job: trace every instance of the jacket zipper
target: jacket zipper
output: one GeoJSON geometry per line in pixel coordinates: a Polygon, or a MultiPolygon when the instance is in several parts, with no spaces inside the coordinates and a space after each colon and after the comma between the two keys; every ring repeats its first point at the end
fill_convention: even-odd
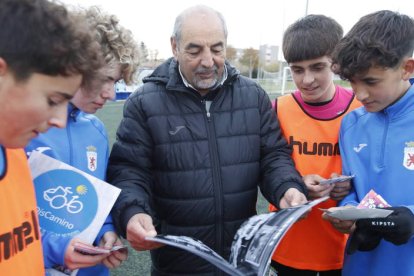
{"type": "MultiPolygon", "coordinates": [[[[67,126],[67,133],[69,145],[69,150],[70,148],[69,155],[70,153],[69,160],[69,164],[73,166],[73,153],[74,149],[72,146],[71,125],[68,121],[67,126]]],[[[69,119],[74,121],[75,122],[76,122],[76,118],[77,114],[76,109],[74,109],[70,112],[69,116],[71,117],[69,119]]]]}
{"type": "Polygon", "coordinates": [[[207,123],[208,138],[209,152],[210,150],[212,168],[215,204],[215,208],[216,210],[215,215],[216,241],[217,247],[216,252],[223,256],[223,227],[222,229],[223,221],[222,222],[223,215],[223,210],[222,205],[223,199],[222,186],[220,174],[220,168],[219,163],[217,142],[215,130],[214,123],[211,119],[211,110],[213,103],[211,103],[210,108],[207,108],[207,104],[204,98],[201,102],[203,107],[205,110],[205,116],[207,123]]]}
{"type": "Polygon", "coordinates": [[[385,164],[384,159],[384,153],[386,149],[386,144],[388,132],[389,124],[389,116],[387,112],[388,111],[384,111],[385,122],[384,126],[385,126],[384,128],[382,140],[382,144],[380,154],[379,166],[380,168],[384,168],[385,164]]]}

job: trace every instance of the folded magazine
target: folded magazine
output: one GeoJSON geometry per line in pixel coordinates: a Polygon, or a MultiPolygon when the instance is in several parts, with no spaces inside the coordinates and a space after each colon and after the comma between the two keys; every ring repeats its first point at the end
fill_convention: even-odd
{"type": "Polygon", "coordinates": [[[253,216],[243,223],[235,235],[233,241],[231,251],[230,260],[227,261],[213,250],[198,240],[185,236],[161,235],[145,238],[148,240],[179,248],[190,252],[206,260],[230,275],[256,275],[261,276],[267,273],[272,255],[278,245],[288,230],[294,223],[314,206],[328,199],[328,197],[324,197],[317,200],[311,201],[305,204],[280,210],[275,212],[253,216]]]}

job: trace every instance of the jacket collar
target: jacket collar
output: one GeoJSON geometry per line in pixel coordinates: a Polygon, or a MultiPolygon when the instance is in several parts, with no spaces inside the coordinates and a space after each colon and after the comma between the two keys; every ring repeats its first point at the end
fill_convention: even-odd
{"type": "Polygon", "coordinates": [[[68,107],[68,120],[72,120],[76,121],[77,116],[81,113],[80,109],[76,107],[76,106],[72,104],[74,103],[69,102],[68,107]]]}
{"type": "Polygon", "coordinates": [[[383,112],[389,116],[390,118],[399,117],[404,115],[410,112],[414,111],[414,85],[411,85],[411,86],[403,96],[396,102],[390,106],[384,109],[383,112]]]}

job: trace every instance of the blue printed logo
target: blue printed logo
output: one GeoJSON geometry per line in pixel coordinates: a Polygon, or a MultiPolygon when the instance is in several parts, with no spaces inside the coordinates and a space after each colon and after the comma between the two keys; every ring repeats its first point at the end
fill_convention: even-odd
{"type": "Polygon", "coordinates": [[[36,188],[37,209],[39,217],[39,224],[42,229],[63,236],[76,234],[86,229],[93,220],[97,212],[98,202],[97,194],[94,187],[87,178],[80,174],[71,170],[58,169],[49,171],[36,177],[34,181],[36,188]]]}

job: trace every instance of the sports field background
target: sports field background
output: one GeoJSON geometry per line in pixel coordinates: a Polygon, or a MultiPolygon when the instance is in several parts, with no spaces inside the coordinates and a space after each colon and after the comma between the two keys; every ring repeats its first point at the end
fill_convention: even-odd
{"type": "MultiPolygon", "coordinates": [[[[111,271],[111,275],[116,276],[133,276],[131,275],[143,276],[150,275],[150,259],[149,252],[138,252],[129,247],[129,255],[128,260],[123,263],[120,267],[111,271]]],[[[96,115],[103,121],[107,129],[110,140],[111,147],[115,140],[116,134],[116,130],[122,118],[123,101],[118,101],[116,102],[109,102],[105,105],[103,109],[98,111],[96,115]]],[[[265,212],[267,209],[267,205],[265,200],[260,196],[259,197],[257,208],[258,212],[261,213],[265,212]]]]}

